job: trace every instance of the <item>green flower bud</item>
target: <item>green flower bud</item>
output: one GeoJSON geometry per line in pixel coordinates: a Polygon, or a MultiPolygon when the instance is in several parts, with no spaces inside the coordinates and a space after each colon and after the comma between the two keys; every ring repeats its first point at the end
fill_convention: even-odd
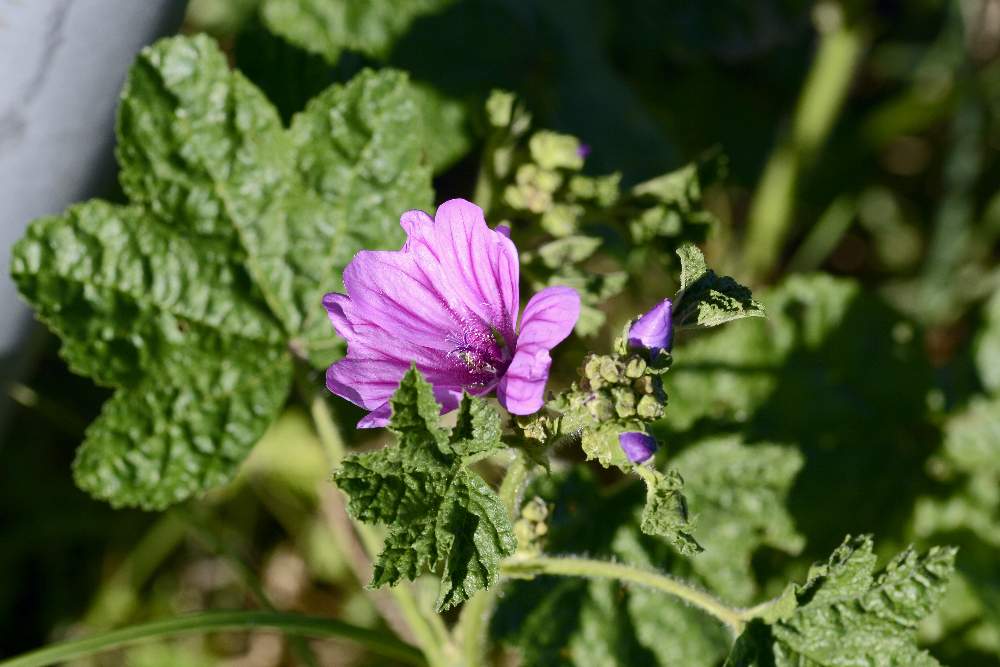
{"type": "Polygon", "coordinates": [[[599,371],[601,378],[610,384],[618,384],[621,380],[621,371],[613,358],[602,355],[599,367],[599,371]]]}
{"type": "Polygon", "coordinates": [[[633,388],[640,394],[652,395],[656,393],[656,384],[653,376],[646,375],[636,379],[633,383],[633,388]]]}
{"type": "Polygon", "coordinates": [[[625,376],[630,379],[636,379],[641,377],[644,375],[647,365],[645,360],[638,356],[632,356],[626,361],[625,376]]]}
{"type": "Polygon", "coordinates": [[[486,103],[487,118],[492,126],[500,128],[506,127],[511,123],[513,109],[515,101],[515,95],[509,92],[500,90],[493,90],[490,95],[486,103]]]}
{"type": "Polygon", "coordinates": [[[541,219],[541,224],[543,228],[555,237],[566,237],[576,232],[578,228],[578,221],[583,212],[583,208],[575,205],[555,204],[544,213],[541,219]]]}
{"type": "Polygon", "coordinates": [[[664,414],[664,406],[654,395],[644,395],[639,402],[636,411],[640,418],[651,421],[658,419],[664,414]]]}
{"type": "Polygon", "coordinates": [[[580,149],[580,142],[574,136],[548,131],[539,131],[532,136],[529,142],[529,148],[533,160],[545,169],[556,169],[560,168],[578,170],[583,167],[583,159],[580,149]]]}
{"type": "Polygon", "coordinates": [[[617,415],[622,418],[633,417],[636,413],[636,400],[635,395],[630,389],[623,387],[614,387],[611,391],[614,402],[617,415]]]}
{"type": "Polygon", "coordinates": [[[604,422],[613,419],[615,415],[614,405],[610,399],[602,395],[598,394],[594,399],[587,403],[587,408],[593,418],[599,422],[604,422]]]}

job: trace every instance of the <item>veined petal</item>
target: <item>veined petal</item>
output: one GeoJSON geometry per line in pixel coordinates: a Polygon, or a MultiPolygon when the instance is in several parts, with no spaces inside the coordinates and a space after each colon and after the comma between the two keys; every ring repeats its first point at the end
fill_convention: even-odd
{"type": "Polygon", "coordinates": [[[672,303],[670,299],[664,299],[634,322],[631,326],[628,333],[628,342],[630,346],[649,349],[655,356],[662,350],[670,350],[672,342],[672,303]]]}
{"type": "Polygon", "coordinates": [[[454,199],[445,202],[437,209],[433,224],[427,225],[425,219],[418,216],[407,217],[403,225],[409,234],[406,249],[419,255],[423,266],[440,270],[432,272],[442,281],[441,292],[456,295],[457,300],[483,321],[499,329],[504,333],[511,333],[519,304],[518,286],[519,276],[518,254],[515,246],[505,234],[489,228],[479,207],[463,199],[454,199]],[[503,331],[506,326],[510,331],[503,331]]]}
{"type": "Polygon", "coordinates": [[[512,414],[521,415],[531,414],[540,410],[544,402],[544,393],[551,362],[551,358],[547,349],[537,346],[517,349],[509,367],[497,387],[497,397],[502,406],[512,414]]]}
{"type": "MultiPolygon", "coordinates": [[[[391,404],[387,401],[357,422],[357,428],[377,428],[387,426],[391,418],[391,404]]],[[[443,414],[457,408],[461,401],[462,391],[458,389],[447,387],[434,387],[435,398],[441,406],[441,413],[443,414]]]]}
{"type": "Polygon", "coordinates": [[[529,346],[539,346],[549,350],[569,336],[579,317],[580,311],[580,298],[576,290],[563,286],[556,286],[543,289],[530,299],[523,314],[517,341],[517,350],[529,346]]]}
{"type": "MultiPolygon", "coordinates": [[[[363,358],[354,358],[348,357],[333,364],[326,371],[326,387],[333,393],[367,410],[378,410],[394,394],[402,377],[410,367],[412,362],[401,359],[367,357],[363,358]]],[[[449,409],[456,407],[461,397],[462,387],[447,367],[417,364],[426,379],[434,385],[436,396],[440,402],[445,401],[450,405],[449,409]]]]}
{"type": "Polygon", "coordinates": [[[426,347],[445,349],[449,346],[448,339],[461,324],[460,318],[447,298],[442,295],[441,287],[435,284],[419,266],[413,254],[403,252],[375,251],[363,251],[358,253],[344,271],[344,283],[349,295],[349,302],[339,302],[345,318],[355,326],[362,322],[376,323],[384,329],[404,332],[407,339],[426,347]]]}

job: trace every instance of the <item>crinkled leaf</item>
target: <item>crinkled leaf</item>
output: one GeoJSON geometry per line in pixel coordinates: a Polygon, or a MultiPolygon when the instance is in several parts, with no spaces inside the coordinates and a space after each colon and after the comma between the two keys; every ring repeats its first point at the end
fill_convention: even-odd
{"type": "Polygon", "coordinates": [[[767,444],[744,445],[736,435],[703,441],[687,448],[670,462],[684,477],[688,507],[697,520],[699,538],[705,551],[691,561],[691,567],[725,600],[745,605],[752,601],[757,589],[751,566],[751,555],[763,545],[796,555],[803,547],[804,539],[797,531],[786,504],[790,489],[803,463],[803,456],[793,448],[767,444]]]}
{"type": "Polygon", "coordinates": [[[284,405],[291,383],[291,365],[286,353],[279,348],[244,341],[207,336],[198,344],[175,350],[164,362],[163,372],[149,374],[137,384],[119,389],[104,406],[99,417],[89,426],[73,467],[78,486],[94,496],[110,501],[113,506],[135,506],[151,509],[163,508],[203,490],[228,482],[284,405]]]}
{"type": "Polygon", "coordinates": [[[683,555],[695,555],[703,550],[691,533],[693,526],[688,513],[687,502],[683,494],[684,480],[674,469],[664,473],[648,468],[637,466],[635,470],[647,485],[647,493],[646,502],[641,515],[640,527],[643,533],[664,537],[683,555]]]}
{"type": "Polygon", "coordinates": [[[347,457],[334,479],[350,498],[348,509],[359,520],[388,526],[384,547],[375,562],[371,586],[394,585],[404,579],[413,579],[424,571],[442,569],[437,610],[446,610],[499,581],[499,560],[512,555],[517,547],[510,518],[501,499],[475,474],[466,468],[462,456],[501,449],[499,417],[482,399],[465,397],[460,408],[459,425],[450,433],[437,424],[440,408],[434,400],[433,389],[414,368],[408,371],[392,400],[393,415],[389,426],[398,437],[398,444],[378,451],[347,457]]]}
{"type": "Polygon", "coordinates": [[[876,560],[870,538],[847,538],[826,563],[812,567],[806,584],[794,589],[797,607],[788,615],[766,626],[754,623],[738,641],[727,663],[731,667],[772,664],[778,667],[864,665],[935,666],[940,664],[916,644],[916,625],[935,608],[943,594],[953,571],[955,549],[935,547],[922,556],[909,548],[894,558],[880,574],[875,573],[876,560]]]}
{"type": "Polygon", "coordinates": [[[36,220],[14,250],[12,272],[22,294],[63,341],[62,354],[74,370],[118,390],[88,434],[77,461],[76,478],[81,487],[114,504],[158,509],[229,479],[286,400],[292,366],[290,347],[321,364],[338,349],[321,303],[322,293],[338,286],[341,267],[361,246],[398,245],[402,231],[389,232],[401,210],[430,204],[430,172],[423,163],[421,125],[403,74],[364,72],[347,85],[329,89],[286,131],[272,105],[240,74],[231,70],[213,40],[199,36],[165,39],[142,51],[130,72],[122,96],[117,125],[121,183],[131,203],[120,207],[96,200],[70,209],[63,215],[36,220]]]}
{"type": "Polygon", "coordinates": [[[750,290],[728,276],[719,276],[707,266],[700,250],[692,244],[687,244],[678,249],[681,265],[681,287],[674,301],[673,322],[677,328],[711,327],[735,320],[751,317],[764,317],[764,307],[753,298],[750,290]]]}

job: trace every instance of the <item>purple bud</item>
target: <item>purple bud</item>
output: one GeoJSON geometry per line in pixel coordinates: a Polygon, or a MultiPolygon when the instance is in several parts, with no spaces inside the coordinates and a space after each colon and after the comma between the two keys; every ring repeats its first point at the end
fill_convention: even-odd
{"type": "Polygon", "coordinates": [[[577,149],[577,155],[582,159],[586,159],[589,155],[591,153],[592,149],[590,145],[581,143],[577,149]]]}
{"type": "Polygon", "coordinates": [[[651,436],[642,432],[624,432],[619,435],[619,439],[620,445],[627,457],[632,463],[638,464],[643,463],[651,458],[655,453],[657,449],[656,440],[651,436]]]}
{"type": "Polygon", "coordinates": [[[631,325],[628,335],[629,346],[649,349],[654,356],[662,350],[670,350],[672,342],[672,325],[671,321],[672,305],[670,299],[665,299],[643,315],[631,325]]]}

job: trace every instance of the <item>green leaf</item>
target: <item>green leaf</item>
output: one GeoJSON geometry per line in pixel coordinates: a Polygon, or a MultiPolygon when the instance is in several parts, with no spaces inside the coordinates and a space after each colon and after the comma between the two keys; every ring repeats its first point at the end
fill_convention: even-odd
{"type": "Polygon", "coordinates": [[[388,526],[384,547],[375,562],[371,586],[394,585],[405,578],[411,580],[423,572],[442,569],[437,607],[440,612],[497,583],[500,559],[513,555],[517,545],[510,519],[501,499],[475,474],[466,467],[465,456],[501,450],[499,415],[481,399],[464,397],[459,413],[459,425],[450,433],[438,425],[439,405],[435,402],[432,388],[415,369],[408,371],[392,400],[393,415],[389,426],[398,437],[398,444],[378,451],[348,457],[335,475],[335,481],[349,497],[348,511],[359,520],[388,526]]]}
{"type": "Polygon", "coordinates": [[[670,461],[684,477],[688,507],[697,520],[698,534],[705,551],[691,561],[691,567],[722,598],[737,604],[749,604],[758,590],[751,566],[751,555],[764,545],[795,555],[804,547],[804,539],[797,531],[786,505],[790,489],[803,463],[803,456],[794,448],[759,443],[749,447],[737,436],[724,436],[703,441],[687,448],[670,461]]]}
{"type": "Polygon", "coordinates": [[[727,276],[717,276],[712,270],[708,269],[701,251],[692,244],[686,244],[677,250],[681,263],[681,286],[674,303],[673,318],[674,325],[679,328],[704,328],[716,326],[731,321],[751,317],[764,317],[764,307],[754,299],[749,289],[727,276]]]}
{"type": "MultiPolygon", "coordinates": [[[[717,667],[731,643],[723,626],[706,614],[663,593],[609,581],[539,576],[529,581],[510,581],[501,595],[491,626],[491,636],[517,649],[521,663],[527,667],[563,665],[653,665],[695,667],[717,667]]],[[[548,553],[585,553],[594,558],[619,560],[642,567],[659,568],[673,564],[687,565],[691,559],[681,558],[663,540],[645,537],[638,528],[639,513],[645,494],[640,484],[625,487],[611,495],[597,484],[591,467],[578,465],[565,472],[535,478],[525,497],[540,496],[553,510],[548,522],[545,548],[548,553]]]]}
{"type": "Polygon", "coordinates": [[[875,573],[876,560],[870,537],[847,538],[826,563],[812,567],[806,584],[795,588],[796,608],[786,616],[765,627],[755,623],[740,637],[727,663],[729,667],[772,664],[778,667],[809,665],[819,667],[861,664],[935,666],[940,664],[926,652],[918,648],[915,636],[918,623],[933,610],[944,593],[954,568],[955,549],[935,547],[922,556],[909,549],[895,557],[880,574],[875,573]]]}
{"type": "Polygon", "coordinates": [[[336,63],[344,49],[383,59],[389,54],[397,38],[405,33],[417,18],[444,8],[455,0],[417,0],[405,3],[396,3],[389,0],[371,0],[359,3],[348,0],[264,0],[261,11],[264,22],[272,30],[292,42],[326,57],[329,62],[336,63]]]}
{"type": "Polygon", "coordinates": [[[636,465],[635,471],[647,485],[647,497],[642,513],[640,525],[642,532],[666,538],[681,554],[689,556],[699,553],[704,550],[691,534],[693,526],[688,513],[687,502],[682,492],[685,480],[673,469],[664,474],[654,469],[636,465]]]}
{"type": "Polygon", "coordinates": [[[114,504],[159,509],[230,479],[245,456],[275,418],[287,398],[293,363],[291,348],[322,366],[338,354],[340,346],[321,305],[322,294],[339,286],[342,267],[359,248],[401,243],[398,213],[430,203],[430,172],[424,163],[420,117],[403,74],[363,72],[350,83],[327,90],[285,130],[274,108],[251,83],[228,67],[224,56],[210,37],[167,38],[143,50],[130,71],[123,93],[117,123],[121,183],[130,203],[118,206],[95,200],[69,209],[63,216],[37,219],[14,249],[11,272],[21,293],[62,340],[61,352],[73,370],[117,390],[87,434],[76,463],[76,480],[83,489],[114,504]]]}
{"type": "Polygon", "coordinates": [[[919,331],[877,295],[848,280],[818,275],[792,277],[766,295],[769,318],[749,320],[740,326],[723,328],[678,342],[671,371],[662,377],[671,400],[663,416],[661,437],[679,449],[719,432],[741,433],[744,442],[784,443],[801,450],[805,463],[788,498],[799,528],[807,537],[807,544],[832,543],[859,526],[881,534],[894,534],[909,520],[916,495],[925,493],[927,459],[940,442],[937,420],[929,411],[927,397],[935,385],[919,331]],[[852,512],[830,512],[829,480],[838,480],[838,502],[852,512]]]}

